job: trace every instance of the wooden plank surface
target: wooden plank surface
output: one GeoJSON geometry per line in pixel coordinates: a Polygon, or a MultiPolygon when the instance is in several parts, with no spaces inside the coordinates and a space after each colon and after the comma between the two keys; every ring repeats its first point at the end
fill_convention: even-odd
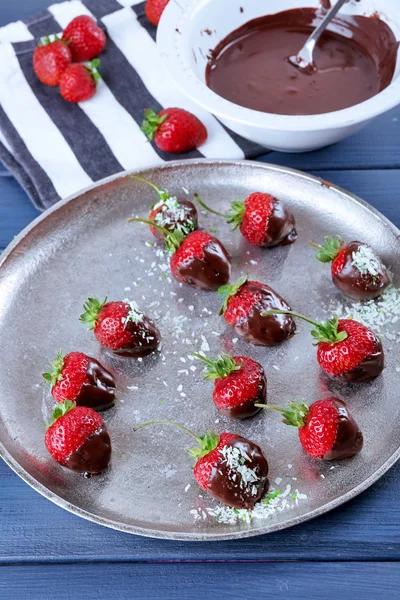
{"type": "Polygon", "coordinates": [[[400,569],[396,563],[355,563],[336,563],[236,564],[146,565],[102,565],[100,570],[99,566],[90,564],[54,566],[43,566],[39,569],[32,566],[0,568],[0,597],[4,600],[97,600],[102,597],[111,600],[154,600],[162,596],[171,600],[191,600],[196,597],[207,599],[216,598],[220,600],[257,600],[264,598],[299,600],[331,600],[335,598],[342,600],[354,600],[399,599],[400,569]]]}
{"type": "Polygon", "coordinates": [[[1,517],[0,564],[54,562],[52,563],[85,561],[96,562],[194,561],[257,560],[400,560],[400,538],[399,533],[400,511],[400,463],[396,466],[369,490],[345,505],[315,520],[281,532],[237,541],[216,542],[176,542],[143,538],[107,529],[79,518],[54,505],[31,489],[2,463],[0,469],[0,495],[1,517]]]}

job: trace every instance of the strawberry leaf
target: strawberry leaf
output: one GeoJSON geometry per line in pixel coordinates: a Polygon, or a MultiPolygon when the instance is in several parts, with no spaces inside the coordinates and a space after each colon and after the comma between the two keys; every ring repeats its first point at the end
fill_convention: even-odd
{"type": "Polygon", "coordinates": [[[310,244],[317,249],[316,257],[319,261],[323,263],[332,262],[336,258],[344,244],[344,242],[340,236],[326,236],[324,245],[318,245],[311,242],[310,244]]]}
{"type": "Polygon", "coordinates": [[[141,128],[142,131],[146,136],[149,141],[153,141],[154,135],[157,131],[159,127],[167,118],[168,114],[162,115],[164,116],[159,116],[154,110],[150,109],[145,109],[144,112],[145,119],[143,121],[141,128]]]}
{"type": "Polygon", "coordinates": [[[227,221],[228,224],[234,224],[233,231],[241,225],[246,209],[244,202],[240,201],[233,201],[231,204],[231,210],[228,212],[227,221]]]}
{"type": "Polygon", "coordinates": [[[214,450],[217,446],[221,437],[214,431],[210,431],[203,435],[204,436],[199,436],[199,447],[194,447],[186,450],[188,453],[197,460],[208,454],[214,450]]]}
{"type": "Polygon", "coordinates": [[[227,376],[233,372],[242,369],[243,363],[238,365],[231,355],[227,354],[219,355],[216,359],[212,360],[205,357],[199,354],[195,353],[192,355],[201,360],[205,363],[205,367],[204,372],[205,372],[204,379],[208,381],[212,381],[216,379],[220,379],[227,376]]]}
{"type": "Polygon", "coordinates": [[[50,383],[51,388],[59,381],[62,379],[62,371],[64,364],[64,356],[60,350],[49,366],[49,371],[42,375],[44,379],[50,383]]]}
{"type": "Polygon", "coordinates": [[[102,301],[95,297],[90,297],[87,301],[83,306],[84,310],[80,317],[80,321],[89,325],[90,330],[94,329],[98,319],[99,314],[102,309],[107,301],[107,297],[102,301]]]}
{"type": "Polygon", "coordinates": [[[283,417],[282,422],[288,425],[294,426],[299,428],[305,426],[305,420],[309,410],[307,405],[303,402],[290,402],[287,408],[280,409],[281,414],[282,412],[283,417]]]}
{"type": "Polygon", "coordinates": [[[218,289],[218,293],[224,297],[224,301],[219,314],[220,316],[224,314],[227,309],[228,303],[230,298],[236,294],[239,290],[246,282],[248,278],[246,274],[240,278],[238,282],[232,285],[230,284],[222,286],[218,289]]]}
{"type": "Polygon", "coordinates": [[[59,404],[54,410],[53,412],[51,421],[48,424],[48,428],[52,425],[61,417],[65,415],[74,408],[75,408],[76,404],[73,402],[69,400],[68,400],[63,403],[59,404]]]}
{"type": "Polygon", "coordinates": [[[343,341],[348,337],[346,331],[338,332],[338,323],[339,319],[336,314],[333,318],[323,323],[315,324],[315,328],[311,330],[311,334],[315,340],[319,343],[323,342],[330,343],[335,343],[343,341]]]}

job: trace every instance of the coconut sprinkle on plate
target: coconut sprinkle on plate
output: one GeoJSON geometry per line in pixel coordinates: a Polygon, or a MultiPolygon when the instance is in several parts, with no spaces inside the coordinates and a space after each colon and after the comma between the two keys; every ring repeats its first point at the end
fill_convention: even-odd
{"type": "Polygon", "coordinates": [[[214,518],[218,523],[223,524],[234,525],[241,520],[249,524],[254,519],[263,520],[273,517],[277,513],[294,508],[303,500],[307,500],[307,495],[299,492],[296,488],[292,493],[292,488],[289,483],[283,491],[277,489],[273,489],[261,500],[255,504],[253,510],[243,509],[238,509],[221,505],[214,508],[201,508],[193,509],[189,512],[193,517],[195,521],[204,520],[208,517],[214,518]]]}

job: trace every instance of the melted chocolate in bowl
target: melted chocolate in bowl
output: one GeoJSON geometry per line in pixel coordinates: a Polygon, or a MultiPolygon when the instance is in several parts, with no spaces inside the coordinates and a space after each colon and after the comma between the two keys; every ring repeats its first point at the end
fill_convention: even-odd
{"type": "Polygon", "coordinates": [[[376,16],[371,17],[342,15],[334,19],[319,41],[314,52],[314,60],[318,71],[311,74],[300,71],[288,61],[288,57],[298,53],[322,16],[321,12],[313,8],[298,8],[254,19],[228,35],[212,52],[206,71],[206,83],[214,92],[236,104],[266,113],[293,115],[307,115],[328,113],[356,105],[374,96],[387,87],[393,78],[397,59],[398,43],[390,27],[376,16]]]}

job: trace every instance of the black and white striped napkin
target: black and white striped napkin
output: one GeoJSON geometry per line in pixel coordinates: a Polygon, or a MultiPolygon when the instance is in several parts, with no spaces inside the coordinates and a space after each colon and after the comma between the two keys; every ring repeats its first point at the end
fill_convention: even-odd
{"type": "Polygon", "coordinates": [[[234,159],[250,158],[265,153],[264,149],[227,130],[217,119],[190,101],[179,91],[161,66],[155,42],[156,29],[144,17],[144,1],[132,0],[72,0],[51,6],[40,15],[0,28],[0,158],[14,174],[38,208],[43,209],[100,179],[127,169],[153,166],[169,160],[200,157],[234,159]],[[59,32],[75,17],[83,14],[92,15],[107,32],[107,46],[101,57],[101,71],[103,78],[99,83],[97,94],[90,101],[76,105],[67,103],[60,97],[58,89],[40,84],[32,68],[32,53],[39,38],[44,35],[59,32]],[[209,135],[207,142],[198,150],[182,155],[167,154],[148,142],[140,129],[145,107],[158,111],[167,106],[180,106],[196,114],[206,125],[209,135]]]}

